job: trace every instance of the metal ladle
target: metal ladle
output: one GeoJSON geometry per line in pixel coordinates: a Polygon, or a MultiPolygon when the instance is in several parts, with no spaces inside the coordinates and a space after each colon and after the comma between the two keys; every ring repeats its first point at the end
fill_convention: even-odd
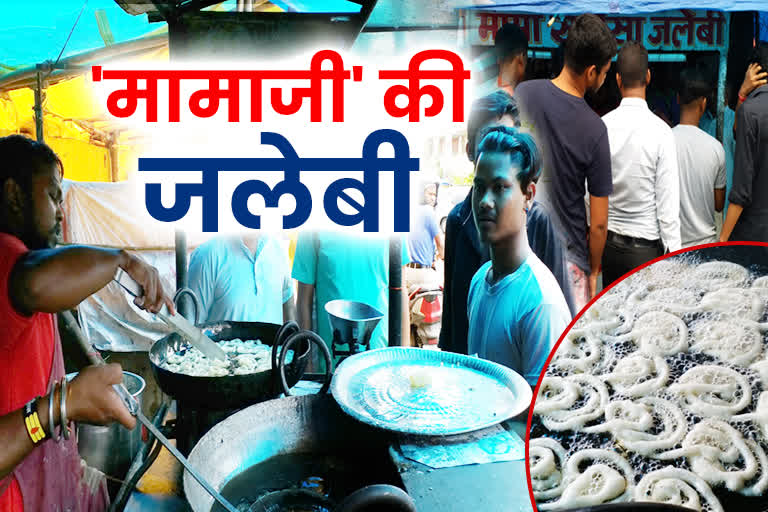
{"type": "MultiPolygon", "coordinates": [[[[182,465],[197,482],[217,501],[229,512],[238,512],[238,510],[222,496],[193,468],[189,462],[181,453],[142,412],[137,400],[128,391],[123,383],[113,385],[114,390],[132,415],[148,429],[157,439],[182,465]]],[[[131,279],[117,281],[135,296],[143,296],[143,290],[131,279]],[[134,286],[126,287],[125,282],[134,286]]],[[[86,347],[86,355],[91,363],[98,366],[106,364],[99,353],[86,347]]]]}
{"type": "MultiPolygon", "coordinates": [[[[129,393],[123,383],[112,385],[116,392],[128,409],[130,413],[140,421],[182,465],[191,476],[217,501],[229,512],[238,512],[238,510],[222,496],[193,468],[189,462],[178,450],[142,412],[136,399],[129,393]]],[[[94,351],[88,351],[88,357],[91,363],[95,365],[104,365],[106,364],[98,353],[94,351]]]]}

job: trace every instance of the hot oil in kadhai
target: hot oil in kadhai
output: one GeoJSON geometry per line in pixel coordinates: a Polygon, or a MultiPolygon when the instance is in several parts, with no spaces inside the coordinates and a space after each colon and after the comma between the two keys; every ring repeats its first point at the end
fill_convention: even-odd
{"type": "MultiPolygon", "coordinates": [[[[386,483],[395,484],[386,465],[380,463],[369,454],[365,456],[355,456],[347,454],[343,456],[312,454],[287,454],[273,457],[248,469],[235,477],[223,487],[221,494],[240,511],[247,512],[252,504],[260,497],[272,491],[302,488],[302,482],[311,486],[306,488],[319,490],[322,494],[337,504],[353,492],[367,485],[386,483]],[[319,477],[320,485],[314,477],[319,477]]],[[[210,512],[224,512],[224,508],[215,502],[210,512]]],[[[292,512],[312,511],[311,508],[293,510],[292,512]]]]}

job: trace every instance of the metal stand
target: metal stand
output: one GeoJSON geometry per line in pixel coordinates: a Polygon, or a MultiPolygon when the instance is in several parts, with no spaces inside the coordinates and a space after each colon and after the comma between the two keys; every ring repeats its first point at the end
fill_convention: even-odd
{"type": "Polygon", "coordinates": [[[339,358],[340,361],[351,355],[352,355],[369,350],[370,337],[363,343],[358,343],[358,340],[353,338],[351,341],[342,340],[339,330],[335,330],[333,334],[332,347],[332,351],[334,359],[339,358]],[[344,350],[340,348],[343,345],[348,345],[348,349],[344,350]]]}
{"type": "Polygon", "coordinates": [[[325,309],[329,316],[333,335],[331,346],[334,359],[338,357],[342,359],[369,349],[371,337],[375,328],[384,315],[368,304],[344,300],[332,300],[325,305],[325,309]],[[348,349],[342,349],[340,345],[348,345],[348,349]]]}

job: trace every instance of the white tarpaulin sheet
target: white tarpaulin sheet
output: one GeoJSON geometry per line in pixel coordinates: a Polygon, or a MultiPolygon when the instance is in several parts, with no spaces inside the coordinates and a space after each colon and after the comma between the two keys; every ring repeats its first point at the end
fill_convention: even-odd
{"type": "MultiPolygon", "coordinates": [[[[83,244],[117,248],[127,248],[159,269],[165,290],[172,295],[176,288],[174,233],[172,229],[166,228],[150,217],[146,211],[140,187],[132,182],[110,183],[93,183],[75,182],[66,180],[64,186],[64,242],[70,244],[83,244]]],[[[111,283],[81,303],[78,309],[80,323],[85,336],[99,349],[119,352],[128,351],[147,351],[154,341],[167,333],[166,327],[159,319],[135,306],[132,298],[117,284],[111,283]]],[[[190,250],[202,241],[190,239],[188,243],[190,250]]]]}

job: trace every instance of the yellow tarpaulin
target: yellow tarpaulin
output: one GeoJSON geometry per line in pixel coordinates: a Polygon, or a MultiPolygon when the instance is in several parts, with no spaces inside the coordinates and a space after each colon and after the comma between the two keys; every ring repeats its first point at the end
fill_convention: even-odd
{"type": "MultiPolygon", "coordinates": [[[[113,122],[93,90],[90,72],[86,72],[78,76],[46,87],[43,103],[44,115],[44,139],[60,156],[64,165],[65,178],[77,181],[92,181],[97,182],[126,180],[137,169],[138,159],[142,148],[136,141],[135,133],[127,132],[125,128],[113,122]],[[107,146],[107,139],[114,137],[113,152],[107,146]]],[[[34,110],[34,90],[30,87],[3,92],[0,88],[0,136],[18,133],[36,138],[34,110]]],[[[138,56],[130,43],[124,46],[135,60],[167,62],[169,58],[167,39],[165,44],[145,49],[138,56]]],[[[258,0],[253,6],[253,12],[284,12],[282,8],[266,0],[258,0]]],[[[141,40],[145,41],[167,32],[167,27],[162,27],[141,40]]],[[[205,10],[227,11],[223,2],[205,10]]],[[[108,51],[121,46],[119,44],[102,49],[108,51]]],[[[111,58],[121,58],[112,52],[111,58]]],[[[94,62],[99,60],[95,55],[94,62]]]]}
{"type": "MultiPolygon", "coordinates": [[[[141,148],[125,129],[112,121],[106,109],[95,93],[89,71],[82,75],[45,87],[43,101],[45,142],[55,150],[64,164],[65,178],[72,180],[100,182],[125,180],[136,169],[141,148]],[[108,147],[107,140],[114,140],[112,152],[108,147]]],[[[0,94],[0,136],[18,133],[34,138],[36,134],[34,111],[34,89],[22,88],[0,94]]],[[[168,47],[163,48],[149,51],[138,59],[168,61],[168,47]]]]}

